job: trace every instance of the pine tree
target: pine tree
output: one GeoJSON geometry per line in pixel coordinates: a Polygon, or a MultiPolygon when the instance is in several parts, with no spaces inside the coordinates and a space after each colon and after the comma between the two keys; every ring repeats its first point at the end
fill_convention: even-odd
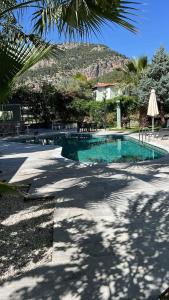
{"type": "Polygon", "coordinates": [[[138,93],[140,105],[142,107],[147,107],[151,90],[153,87],[156,91],[157,99],[158,103],[161,120],[161,123],[164,124],[165,122],[165,117],[164,119],[165,112],[169,111],[169,55],[168,55],[163,47],[160,47],[159,49],[154,56],[152,60],[152,63],[145,73],[143,75],[139,83],[138,88],[138,93]]]}

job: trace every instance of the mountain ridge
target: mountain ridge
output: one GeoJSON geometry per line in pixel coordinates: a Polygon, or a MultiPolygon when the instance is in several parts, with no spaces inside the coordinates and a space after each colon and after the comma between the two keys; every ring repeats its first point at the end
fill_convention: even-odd
{"type": "Polygon", "coordinates": [[[93,79],[98,79],[104,75],[111,72],[115,70],[123,69],[126,64],[129,60],[126,56],[119,53],[102,44],[76,43],[64,44],[60,44],[56,45],[56,49],[58,52],[55,57],[48,60],[44,60],[39,63],[23,75],[19,81],[23,83],[29,83],[34,82],[39,83],[44,81],[48,81],[53,83],[57,85],[58,82],[63,79],[72,77],[78,73],[81,73],[86,76],[88,80],[93,79]]]}

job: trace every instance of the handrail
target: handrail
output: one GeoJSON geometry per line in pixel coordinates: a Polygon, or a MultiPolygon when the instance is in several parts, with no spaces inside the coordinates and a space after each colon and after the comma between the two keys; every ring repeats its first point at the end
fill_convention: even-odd
{"type": "Polygon", "coordinates": [[[143,144],[144,140],[144,136],[145,138],[146,140],[146,136],[148,136],[148,134],[146,133],[150,132],[150,129],[146,127],[142,127],[140,128],[139,129],[139,142],[140,140],[143,144]]]}

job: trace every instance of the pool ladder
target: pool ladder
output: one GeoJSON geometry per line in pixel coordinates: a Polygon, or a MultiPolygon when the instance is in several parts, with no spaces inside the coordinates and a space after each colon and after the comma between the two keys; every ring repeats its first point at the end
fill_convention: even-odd
{"type": "Polygon", "coordinates": [[[143,127],[139,129],[139,141],[143,143],[144,141],[144,139],[146,139],[147,134],[149,131],[149,129],[144,127],[143,127]]]}

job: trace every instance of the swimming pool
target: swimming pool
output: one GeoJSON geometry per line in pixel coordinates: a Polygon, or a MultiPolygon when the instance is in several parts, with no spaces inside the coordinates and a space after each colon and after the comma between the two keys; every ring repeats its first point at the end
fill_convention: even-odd
{"type": "MultiPolygon", "coordinates": [[[[62,147],[62,156],[69,159],[76,161],[83,162],[111,163],[116,162],[131,162],[151,160],[160,158],[166,155],[167,151],[161,149],[138,141],[128,136],[122,135],[94,136],[90,134],[73,134],[67,137],[65,136],[59,136],[49,137],[45,139],[45,144],[54,144],[58,145],[62,147]]],[[[36,143],[42,143],[43,139],[39,140],[37,138],[36,143]]]]}

